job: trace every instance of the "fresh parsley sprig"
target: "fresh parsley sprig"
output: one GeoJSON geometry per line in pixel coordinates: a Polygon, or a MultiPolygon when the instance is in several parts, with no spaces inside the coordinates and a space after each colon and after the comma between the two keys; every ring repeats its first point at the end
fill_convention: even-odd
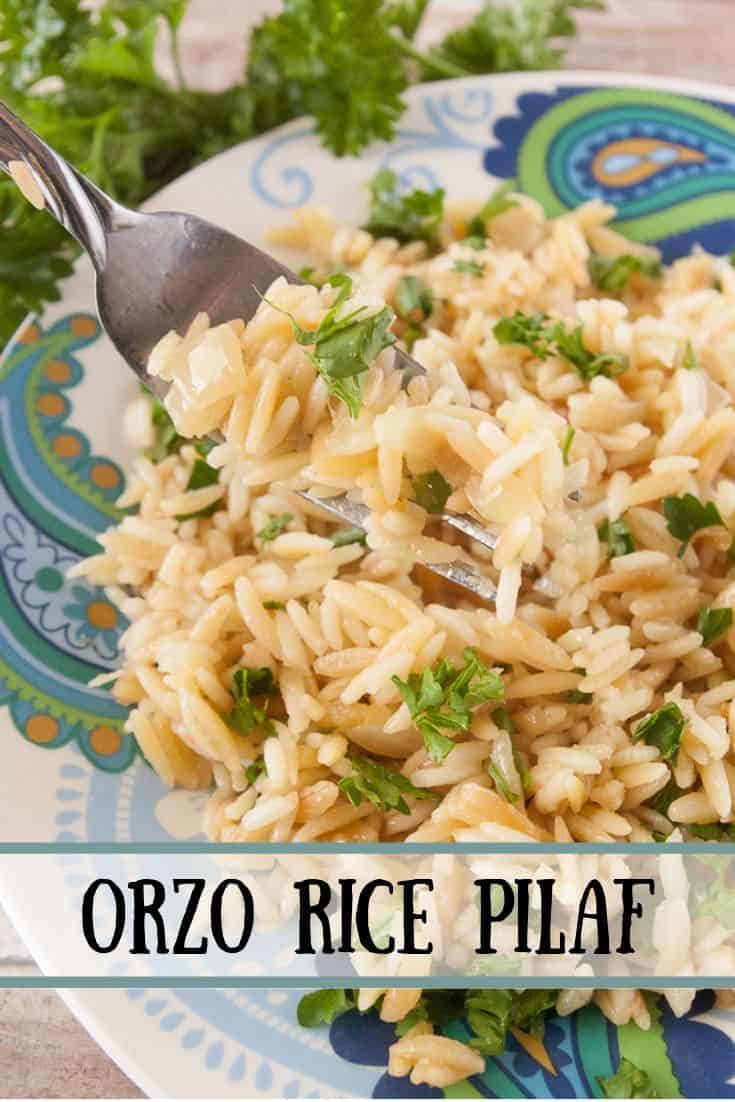
{"type": "Polygon", "coordinates": [[[703,503],[692,494],[686,493],[680,497],[668,496],[663,499],[662,506],[669,534],[682,541],[677,553],[678,558],[684,554],[693,535],[699,530],[724,523],[717,507],[713,501],[703,503]]]}
{"type": "Polygon", "coordinates": [[[605,257],[594,253],[588,260],[588,269],[592,283],[601,290],[614,294],[623,290],[633,275],[639,275],[651,279],[659,278],[661,274],[661,264],[658,259],[630,254],[625,254],[615,257],[605,257]]]}
{"type": "Polygon", "coordinates": [[[500,345],[523,345],[539,359],[543,360],[553,355],[557,355],[568,363],[583,380],[588,381],[599,375],[614,377],[622,373],[628,366],[625,356],[612,353],[594,353],[587,349],[583,340],[583,326],[580,324],[569,330],[562,322],[554,322],[544,313],[524,314],[517,310],[514,315],[501,318],[494,326],[493,334],[500,345]]]}
{"type": "Polygon", "coordinates": [[[455,746],[454,741],[444,731],[458,732],[467,731],[471,723],[473,709],[486,702],[503,699],[503,683],[501,677],[482,663],[473,650],[467,648],[464,652],[464,665],[458,668],[445,658],[433,668],[410,674],[406,683],[396,676],[392,678],[408,708],[417,730],[422,734],[426,748],[435,763],[439,765],[455,746]]]}
{"type": "Polygon", "coordinates": [[[267,715],[267,707],[255,704],[252,698],[275,695],[278,690],[272,671],[268,668],[241,667],[234,674],[232,678],[231,690],[234,702],[233,707],[223,718],[228,725],[239,734],[248,735],[259,728],[267,738],[275,733],[273,726],[267,715]]]}
{"type": "Polygon", "coordinates": [[[442,222],[445,191],[440,188],[429,191],[421,189],[401,191],[397,175],[389,169],[382,169],[369,182],[370,204],[368,220],[363,228],[375,237],[392,237],[402,243],[413,241],[423,241],[432,249],[438,247],[438,233],[442,222]]]}

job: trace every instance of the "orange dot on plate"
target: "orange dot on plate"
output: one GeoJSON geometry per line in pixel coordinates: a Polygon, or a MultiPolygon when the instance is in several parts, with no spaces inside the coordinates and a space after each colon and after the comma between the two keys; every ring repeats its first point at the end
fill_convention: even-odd
{"type": "Polygon", "coordinates": [[[79,440],[73,435],[66,433],[60,433],[54,440],[53,444],[54,450],[60,458],[74,458],[79,454],[80,448],[79,440]]]}
{"type": "Polygon", "coordinates": [[[38,326],[31,324],[19,333],[19,341],[24,344],[31,344],[36,342],[40,337],[40,330],[38,326]]]}
{"type": "Polygon", "coordinates": [[[53,741],[57,737],[59,728],[57,720],[46,714],[37,713],[33,715],[27,720],[25,730],[27,736],[32,742],[40,744],[47,744],[53,741]]]}
{"type": "Polygon", "coordinates": [[[64,411],[64,401],[60,395],[52,393],[45,393],[39,395],[35,403],[37,411],[45,416],[59,416],[64,411]]]}
{"type": "Polygon", "coordinates": [[[111,489],[117,486],[119,482],[119,476],[114,467],[107,463],[95,463],[91,470],[90,476],[93,483],[97,486],[103,489],[111,489]]]}
{"type": "Polygon", "coordinates": [[[121,737],[119,731],[112,727],[108,726],[101,726],[94,729],[90,735],[90,744],[95,753],[104,756],[108,756],[113,755],[119,751],[121,744],[121,737]]]}
{"type": "Polygon", "coordinates": [[[70,329],[75,335],[83,337],[89,337],[94,335],[97,330],[97,324],[94,319],[88,316],[80,315],[73,317],[70,321],[70,329]]]}
{"type": "Polygon", "coordinates": [[[95,601],[90,603],[87,609],[87,618],[90,624],[99,629],[106,629],[114,627],[117,621],[117,613],[113,606],[104,601],[95,601]]]}
{"type": "Polygon", "coordinates": [[[44,369],[44,373],[48,381],[55,383],[65,383],[69,381],[71,377],[71,369],[68,364],[60,360],[50,360],[46,365],[44,369]]]}

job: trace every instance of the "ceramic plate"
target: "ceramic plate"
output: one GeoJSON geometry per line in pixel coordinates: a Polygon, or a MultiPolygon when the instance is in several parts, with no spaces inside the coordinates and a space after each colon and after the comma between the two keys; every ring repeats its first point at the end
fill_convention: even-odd
{"type": "MultiPolygon", "coordinates": [[[[58,304],[22,325],[0,365],[0,810],[3,841],[142,841],[195,839],[200,833],[202,797],[163,789],[123,730],[124,713],[103,690],[86,688],[91,677],[114,667],[123,622],[102,591],[82,582],[65,582],[65,569],[95,549],[95,535],[114,520],[127,459],[119,413],[136,386],[99,330],[94,314],[90,268],[81,263],[58,304]]],[[[444,186],[450,195],[486,197],[499,180],[513,179],[553,215],[595,196],[618,205],[620,229],[638,240],[656,242],[670,260],[699,243],[718,253],[735,248],[735,93],[716,87],[665,80],[579,73],[471,78],[415,88],[396,139],[357,158],[335,160],[320,147],[307,122],[300,121],[227,152],[194,170],[162,193],[152,208],[189,210],[254,241],[302,202],[320,202],[356,224],[365,210],[364,184],[380,166],[389,166],[414,186],[444,186]]],[[[388,1077],[385,1064],[394,1029],[371,1016],[344,1015],[329,1031],[302,1031],[295,1023],[296,991],[130,991],[78,991],[65,996],[84,1024],[139,1086],[152,1095],[208,1097],[356,1095],[361,1096],[441,1095],[388,1077]]],[[[632,1026],[615,1028],[593,1010],[550,1023],[546,1043],[558,1074],[546,1073],[513,1042],[502,1058],[488,1061],[486,1074],[445,1092],[454,1096],[568,1097],[600,1094],[595,1076],[611,1074],[622,1053],[652,1069],[659,1095],[735,1096],[735,1015],[710,1011],[712,997],[702,995],[691,1014],[679,1021],[666,1011],[647,1035],[632,1026]]],[[[54,921],[27,877],[17,875],[2,885],[7,909],[42,966],[64,973],[63,923],[54,921]]],[[[94,857],[70,858],[64,874],[69,907],[75,905],[82,873],[94,857]]],[[[449,1031],[463,1036],[460,1022],[449,1031]]]]}

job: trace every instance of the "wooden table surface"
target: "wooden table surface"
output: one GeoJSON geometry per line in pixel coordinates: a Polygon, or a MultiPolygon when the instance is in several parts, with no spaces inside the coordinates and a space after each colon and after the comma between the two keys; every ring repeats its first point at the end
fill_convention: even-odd
{"type": "MultiPolygon", "coordinates": [[[[607,0],[606,14],[583,12],[578,16],[580,35],[568,52],[569,67],[671,75],[731,83],[735,53],[735,0],[607,0]]],[[[123,1098],[142,1097],[140,1092],[89,1037],[54,991],[5,990],[0,987],[0,1097],[123,1098]]],[[[243,64],[246,28],[266,12],[279,9],[278,0],[193,0],[183,35],[184,70],[193,82],[212,88],[222,87],[235,79],[243,64]]],[[[35,974],[37,968],[0,908],[0,975],[24,971],[35,974]]],[[[474,6],[464,0],[435,0],[422,38],[429,43],[474,6]]]]}

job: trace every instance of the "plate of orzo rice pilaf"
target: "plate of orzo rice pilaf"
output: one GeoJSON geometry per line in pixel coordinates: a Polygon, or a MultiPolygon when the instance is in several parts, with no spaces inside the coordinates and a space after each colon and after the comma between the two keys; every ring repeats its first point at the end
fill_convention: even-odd
{"type": "MultiPolygon", "coordinates": [[[[414,88],[397,137],[357,158],[332,159],[302,119],[214,158],[169,187],[152,207],[193,211],[262,246],[302,273],[303,284],[273,283],[253,319],[211,327],[205,315],[155,347],[149,371],[171,385],[164,405],[138,390],[97,325],[85,264],[67,284],[61,301],[21,326],[0,367],[0,692],[3,747],[0,791],[7,841],[429,842],[734,840],[735,823],[735,451],[735,94],[724,88],[666,80],[568,72],[473,78],[414,88]],[[470,563],[496,594],[492,603],[472,601],[429,569],[459,559],[470,563]],[[344,495],[369,511],[361,526],[344,526],[299,494],[344,495]],[[469,513],[492,537],[490,545],[460,543],[440,515],[469,513]],[[408,383],[391,369],[390,342],[398,339],[426,369],[408,383]]],[[[483,1051],[468,1018],[467,992],[338,992],[316,1009],[293,990],[139,990],[69,992],[70,1006],[119,1063],[150,1094],[180,1096],[734,1096],[735,1024],[729,993],[594,991],[480,992],[500,1040],[483,1051]]],[[[4,883],[7,907],[43,968],[64,972],[64,938],[30,883],[4,883]]],[[[65,879],[72,906],[95,856],[70,857],[65,879]]],[[[697,932],[681,938],[676,975],[688,972],[697,932]]]]}

